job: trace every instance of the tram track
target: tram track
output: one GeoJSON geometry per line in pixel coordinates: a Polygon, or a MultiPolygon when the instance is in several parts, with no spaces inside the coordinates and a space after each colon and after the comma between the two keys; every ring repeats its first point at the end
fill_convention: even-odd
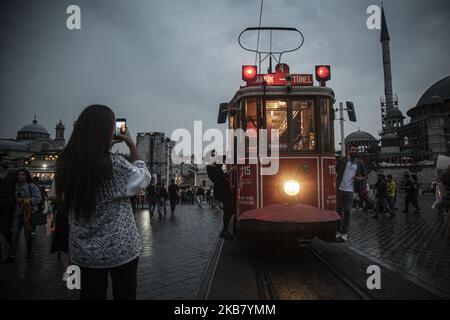
{"type": "Polygon", "coordinates": [[[311,244],[293,246],[281,249],[276,246],[272,248],[253,244],[251,249],[252,253],[259,298],[263,300],[304,300],[323,299],[352,300],[372,300],[374,298],[365,292],[348,277],[329,261],[317,250],[311,244]]]}
{"type": "Polygon", "coordinates": [[[374,300],[374,298],[367,293],[362,290],[348,277],[329,261],[316,249],[312,246],[308,244],[307,250],[331,272],[350,288],[357,295],[363,300],[374,300]]]}

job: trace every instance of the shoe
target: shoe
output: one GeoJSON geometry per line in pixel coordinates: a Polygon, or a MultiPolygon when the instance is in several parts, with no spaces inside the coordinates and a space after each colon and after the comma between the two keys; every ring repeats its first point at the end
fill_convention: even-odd
{"type": "Polygon", "coordinates": [[[62,280],[63,282],[67,282],[68,279],[70,275],[68,272],[64,272],[63,275],[62,280]]]}
{"type": "Polygon", "coordinates": [[[344,234],[341,236],[341,240],[344,242],[348,242],[348,234],[344,234]]]}
{"type": "Polygon", "coordinates": [[[338,230],[336,233],[335,239],[338,241],[341,239],[342,235],[338,230]]]}

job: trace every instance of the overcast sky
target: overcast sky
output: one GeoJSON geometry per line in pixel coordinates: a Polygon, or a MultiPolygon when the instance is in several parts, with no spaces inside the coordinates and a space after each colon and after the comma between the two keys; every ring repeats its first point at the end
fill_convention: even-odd
{"type": "MultiPolygon", "coordinates": [[[[21,127],[31,122],[35,113],[40,124],[47,128],[53,138],[55,125],[61,119],[66,125],[66,141],[70,135],[73,121],[85,106],[96,103],[105,104],[113,108],[117,117],[126,117],[134,137],[137,132],[150,131],[163,131],[169,134],[176,128],[192,129],[194,120],[203,120],[206,128],[214,127],[225,128],[215,123],[219,103],[229,100],[242,83],[240,65],[254,63],[254,55],[244,51],[238,46],[237,37],[244,28],[258,25],[260,0],[180,0],[176,1],[124,0],[32,0],[0,0],[0,111],[0,138],[14,138],[21,127]],[[66,27],[66,9],[72,3],[81,7],[81,30],[68,31],[66,27]]],[[[379,31],[366,29],[367,7],[378,2],[365,0],[264,0],[262,26],[291,26],[300,29],[306,38],[301,51],[285,56],[284,61],[290,65],[292,73],[313,73],[315,64],[330,64],[332,68],[332,80],[327,84],[334,89],[337,101],[354,101],[358,118],[358,124],[346,124],[346,134],[360,128],[376,136],[381,125],[379,99],[384,93],[382,61],[379,31]]],[[[432,84],[450,74],[450,0],[383,0],[391,39],[391,54],[394,92],[398,94],[400,109],[404,112],[416,104],[422,93],[432,84]]]]}

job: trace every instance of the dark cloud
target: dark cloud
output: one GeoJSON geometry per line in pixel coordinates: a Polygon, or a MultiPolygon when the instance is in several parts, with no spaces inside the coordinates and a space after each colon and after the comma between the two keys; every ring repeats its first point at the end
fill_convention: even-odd
{"type": "MultiPolygon", "coordinates": [[[[109,104],[119,116],[127,117],[133,132],[149,130],[170,132],[177,127],[192,128],[193,120],[205,120],[205,127],[215,127],[218,104],[229,99],[240,86],[240,65],[254,62],[254,55],[241,50],[237,43],[237,36],[244,28],[258,24],[260,1],[210,1],[204,0],[182,1],[110,0],[44,1],[2,0],[0,7],[0,71],[0,111],[0,137],[14,137],[18,129],[31,121],[34,114],[38,114],[38,120],[53,134],[54,125],[62,118],[68,128],[83,107],[93,103],[109,104]],[[82,31],[68,31],[65,26],[67,5],[79,4],[82,11],[82,31]]],[[[300,52],[284,57],[293,72],[312,73],[315,64],[323,63],[332,64],[332,80],[329,84],[335,91],[337,101],[351,100],[355,102],[359,123],[346,126],[347,133],[357,126],[376,135],[380,126],[379,97],[384,93],[379,31],[367,30],[366,25],[366,7],[377,2],[364,0],[323,0],[313,1],[281,0],[265,0],[262,25],[297,27],[305,34],[305,43],[300,52]]],[[[384,0],[391,39],[391,53],[394,91],[398,94],[401,108],[404,112],[416,103],[420,96],[431,84],[450,74],[450,63],[448,57],[450,50],[450,2],[445,0],[420,1],[400,0],[384,0]]],[[[267,39],[261,39],[261,45],[267,44],[267,39]]]]}

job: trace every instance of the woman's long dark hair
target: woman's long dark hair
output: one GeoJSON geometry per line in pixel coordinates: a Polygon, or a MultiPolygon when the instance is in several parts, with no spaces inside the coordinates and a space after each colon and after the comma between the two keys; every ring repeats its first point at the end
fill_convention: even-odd
{"type": "Polygon", "coordinates": [[[56,165],[55,183],[57,199],[62,203],[66,212],[71,212],[78,218],[89,218],[95,211],[97,194],[112,175],[112,167],[109,153],[114,125],[115,116],[113,112],[109,107],[102,105],[91,105],[83,110],[76,122],[70,140],[60,155],[56,165]]]}

